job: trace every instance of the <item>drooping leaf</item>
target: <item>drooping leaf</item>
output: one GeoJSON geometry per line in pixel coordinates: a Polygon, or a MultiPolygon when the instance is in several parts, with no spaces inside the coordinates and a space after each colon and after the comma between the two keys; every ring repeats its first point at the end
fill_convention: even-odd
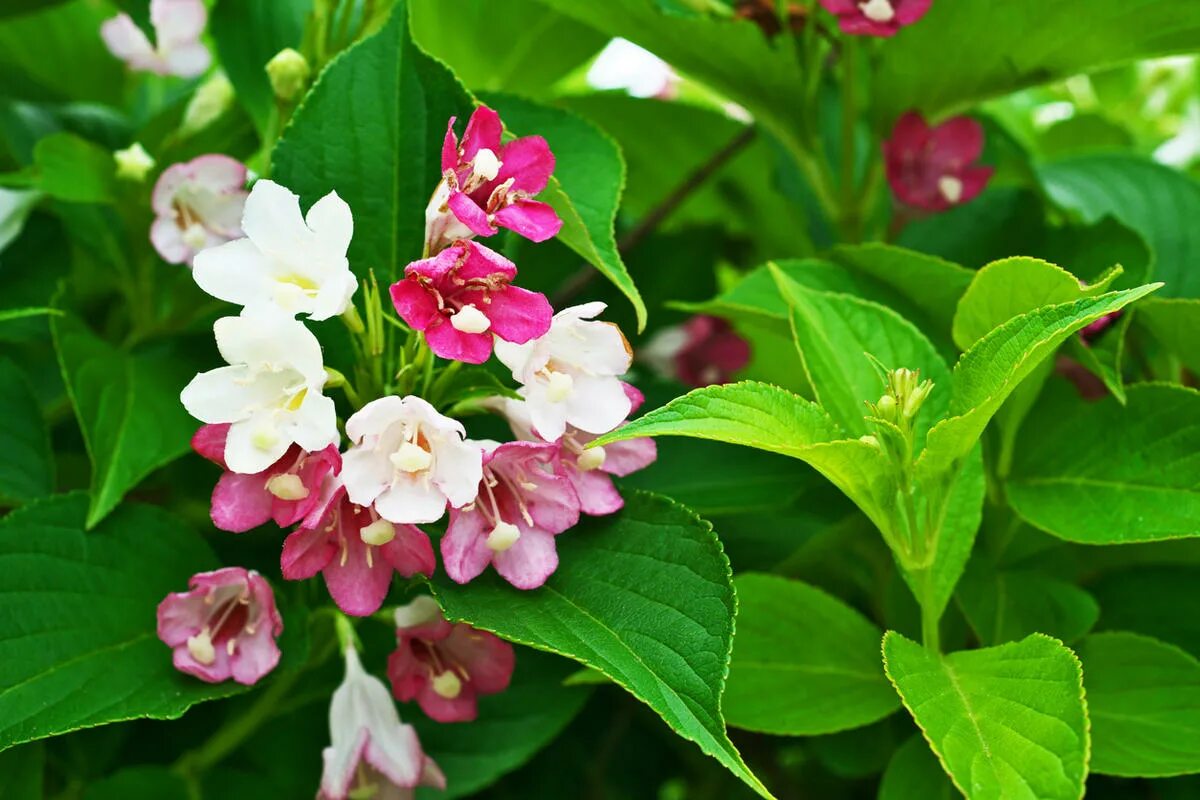
{"type": "Polygon", "coordinates": [[[245,688],[233,683],[207,684],[173,669],[170,651],[155,634],[155,608],[168,592],[185,590],[191,574],[215,567],[215,558],[199,536],[176,518],[151,507],[124,505],[93,531],[84,530],[88,505],[85,495],[73,494],[43,500],[20,509],[0,520],[0,571],[6,576],[6,613],[0,617],[0,749],[86,727],[137,718],[174,719],[197,702],[235,694],[245,688]]]}
{"type": "Polygon", "coordinates": [[[1138,384],[1128,388],[1128,403],[1123,407],[1112,397],[1082,406],[1065,393],[1037,408],[1020,440],[1006,492],[1013,509],[1027,522],[1064,539],[1090,544],[1114,544],[1200,535],[1200,393],[1188,388],[1156,384],[1138,384]]]}
{"type": "Polygon", "coordinates": [[[1092,736],[1092,770],[1101,774],[1128,776],[1161,777],[1200,772],[1200,661],[1184,651],[1150,637],[1132,633],[1114,632],[1092,634],[1079,643],[1079,656],[1083,663],[1092,736]]]}
{"type": "Polygon", "coordinates": [[[34,186],[54,198],[70,202],[93,203],[111,202],[114,198],[115,162],[111,152],[74,134],[56,133],[39,140],[34,149],[34,186]]]}
{"type": "Polygon", "coordinates": [[[981,642],[986,645],[996,645],[1019,639],[1031,632],[1045,633],[1070,643],[1087,633],[1095,625],[1101,610],[1095,599],[1086,591],[1072,584],[1031,570],[999,569],[987,564],[981,559],[976,559],[969,566],[957,588],[955,596],[965,616],[981,642]]]}
{"type": "Polygon", "coordinates": [[[740,574],[735,583],[738,600],[737,630],[724,704],[728,724],[765,733],[793,736],[819,735],[867,725],[892,713],[900,706],[882,671],[877,650],[881,631],[863,616],[831,595],[801,582],[768,575],[740,574]]]}
{"type": "Polygon", "coordinates": [[[0,386],[5,387],[0,399],[0,497],[10,502],[24,502],[50,493],[54,486],[55,461],[50,446],[49,432],[36,396],[28,378],[20,368],[7,358],[0,358],[0,386]]]}
{"type": "Polygon", "coordinates": [[[748,769],[727,737],[720,708],[733,632],[734,597],[729,565],[709,525],[671,501],[649,494],[627,492],[625,509],[617,515],[592,519],[558,538],[559,568],[541,589],[528,592],[516,590],[491,573],[463,587],[437,578],[435,592],[447,616],[536,648],[565,655],[602,672],[655,710],[676,733],[694,742],[762,796],[771,795],[748,769]]]}
{"type": "Polygon", "coordinates": [[[1038,634],[996,647],[938,655],[892,631],[885,635],[883,645],[885,669],[911,714],[959,791],[972,800],[1025,797],[1047,800],[1077,800],[1082,796],[1088,757],[1088,724],[1079,659],[1056,639],[1038,634]]]}
{"type": "Polygon", "coordinates": [[[920,735],[914,735],[895,751],[885,771],[880,784],[878,800],[912,800],[917,797],[923,800],[952,800],[958,796],[952,783],[948,778],[926,742],[920,735]]]}
{"type": "Polygon", "coordinates": [[[384,28],[346,50],[329,64],[297,110],[272,155],[272,177],[301,195],[304,208],[334,189],[350,205],[357,224],[349,253],[352,269],[363,278],[373,269],[381,284],[395,281],[406,264],[421,257],[424,238],[424,211],[440,177],[440,152],[448,121],[453,115],[464,121],[472,110],[471,100],[451,72],[419,50],[409,38],[406,3],[399,0],[384,28]]]}

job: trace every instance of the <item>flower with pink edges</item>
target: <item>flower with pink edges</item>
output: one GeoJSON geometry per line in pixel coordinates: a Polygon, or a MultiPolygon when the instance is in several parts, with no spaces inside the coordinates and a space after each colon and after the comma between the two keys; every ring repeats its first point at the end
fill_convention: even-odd
{"type": "Polygon", "coordinates": [[[150,20],[155,32],[157,45],[152,45],[146,35],[127,13],[122,13],[105,21],[100,27],[101,36],[110,52],[134,70],[151,72],[161,75],[174,75],[186,78],[196,77],[207,70],[211,62],[211,55],[201,40],[207,19],[207,12],[203,0],[150,0],[150,20]]]}
{"type": "Polygon", "coordinates": [[[433,257],[410,263],[405,270],[405,278],[391,286],[390,294],[398,314],[410,327],[423,332],[432,351],[440,357],[476,364],[483,363],[491,356],[494,336],[518,345],[545,334],[554,312],[544,295],[511,285],[517,271],[512,262],[483,245],[467,240],[459,240],[433,257]]]}
{"type": "MultiPolygon", "coordinates": [[[[623,507],[624,501],[612,480],[612,476],[623,477],[648,466],[657,459],[656,442],[652,438],[642,437],[590,448],[586,446],[599,436],[585,432],[568,425],[563,436],[555,442],[559,447],[559,463],[576,492],[582,513],[595,516],[614,513],[623,507]]],[[[533,429],[528,409],[524,401],[507,398],[496,398],[487,404],[505,416],[516,436],[521,440],[534,441],[539,440],[533,429]]],[[[645,401],[642,393],[632,385],[624,384],[625,392],[631,403],[631,414],[645,401]]]]}
{"type": "Polygon", "coordinates": [[[993,167],[974,164],[982,154],[984,143],[983,129],[979,123],[967,117],[955,117],[931,128],[919,113],[910,110],[900,117],[893,129],[891,137],[882,144],[888,181],[894,194],[903,204],[923,210],[938,212],[969,201],[982,192],[994,171],[993,167]]]}
{"type": "Polygon", "coordinates": [[[276,608],[271,588],[265,579],[256,572],[237,567],[229,567],[210,572],[196,574],[189,580],[189,591],[169,594],[160,604],[157,611],[157,635],[164,643],[173,648],[173,663],[177,669],[212,684],[232,678],[240,684],[253,685],[278,664],[280,653],[275,640],[283,631],[283,622],[276,608]]]}
{"type": "Polygon", "coordinates": [[[490,563],[511,584],[520,589],[536,589],[557,569],[558,561],[554,537],[577,524],[580,512],[579,499],[558,461],[558,445],[544,442],[515,441],[505,443],[477,442],[483,449],[483,476],[476,500],[468,506],[451,510],[449,526],[440,543],[444,566],[450,578],[461,585],[479,576],[490,563]]]}
{"type": "Polygon", "coordinates": [[[193,450],[225,470],[216,485],[212,494],[210,515],[215,526],[222,530],[238,533],[248,531],[272,519],[282,529],[301,520],[316,507],[320,499],[320,490],[327,476],[337,475],[341,467],[341,458],[336,446],[331,445],[320,451],[310,453],[293,444],[282,458],[262,472],[251,474],[236,473],[228,469],[224,459],[226,443],[230,424],[203,425],[193,437],[191,443],[193,450]]]}
{"type": "Polygon", "coordinates": [[[209,154],[184,162],[171,165],[160,174],[153,191],[152,206],[156,216],[150,231],[151,243],[163,259],[170,263],[190,263],[199,251],[242,237],[241,220],[247,195],[245,188],[247,173],[245,165],[229,157],[218,154],[209,154]]]}
{"type": "Polygon", "coordinates": [[[397,648],[388,659],[388,675],[395,698],[405,703],[415,699],[427,716],[441,723],[473,721],[477,716],[477,696],[500,693],[508,687],[515,665],[513,646],[490,633],[461,623],[453,624],[446,620],[437,604],[431,597],[423,595],[396,610],[397,648]]]}
{"type": "Polygon", "coordinates": [[[460,143],[454,133],[455,118],[450,119],[442,150],[441,163],[443,178],[434,193],[426,212],[426,255],[435,254],[453,241],[475,235],[490,236],[498,232],[497,226],[510,229],[536,243],[556,236],[563,224],[551,205],[530,199],[545,188],[556,164],[545,138],[538,136],[521,137],[502,145],[503,126],[497,113],[486,106],[479,106],[470,118],[460,143]]]}
{"type": "Polygon", "coordinates": [[[437,567],[429,537],[416,526],[394,524],[382,518],[372,509],[356,505],[347,498],[345,489],[336,478],[327,478],[322,490],[320,503],[310,513],[299,528],[285,539],[281,556],[281,571],[286,580],[303,580],[322,572],[329,593],[342,611],[352,616],[367,616],[378,610],[386,597],[394,571],[408,578],[416,574],[432,575],[437,567]]]}
{"type": "Polygon", "coordinates": [[[734,330],[725,319],[708,315],[696,315],[681,325],[666,328],[655,334],[647,345],[638,351],[638,358],[664,376],[694,387],[699,387],[730,382],[734,374],[746,366],[751,356],[750,344],[734,330]]]}
{"type": "Polygon", "coordinates": [[[403,724],[383,682],[365,671],[355,649],[349,646],[344,653],[346,666],[344,680],[332,697],[330,711],[331,746],[323,751],[323,770],[317,800],[347,800],[351,798],[376,798],[380,800],[411,800],[415,786],[428,786],[445,789],[445,778],[435,762],[424,753],[416,733],[411,725],[403,724]]]}
{"type": "Polygon", "coordinates": [[[919,21],[930,9],[933,0],[821,0],[821,5],[837,17],[841,30],[846,34],[891,37],[903,27],[919,21]]]}

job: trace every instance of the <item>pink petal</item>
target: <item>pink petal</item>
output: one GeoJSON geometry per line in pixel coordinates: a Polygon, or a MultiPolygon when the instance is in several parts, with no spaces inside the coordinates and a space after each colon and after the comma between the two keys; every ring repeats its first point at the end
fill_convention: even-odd
{"type": "Polygon", "coordinates": [[[191,447],[198,454],[227,470],[224,460],[224,451],[230,423],[215,424],[203,425],[194,435],[191,441],[191,447]]]}
{"type": "Polygon", "coordinates": [[[436,300],[415,278],[406,278],[390,286],[390,295],[398,315],[413,329],[423,331],[441,319],[436,300]]]}
{"type": "Polygon", "coordinates": [[[860,14],[861,10],[857,4],[857,0],[820,0],[821,5],[828,11],[836,15],[856,14],[860,14]]]}
{"type": "Polygon", "coordinates": [[[456,624],[450,636],[438,646],[451,653],[456,661],[467,669],[472,687],[481,694],[495,694],[508,688],[515,665],[515,653],[512,645],[489,632],[475,629],[465,624],[456,624]]]}
{"type": "Polygon", "coordinates": [[[594,516],[611,514],[621,509],[625,503],[609,475],[599,469],[585,472],[572,468],[569,475],[577,496],[582,513],[594,516]]]}
{"type": "MultiPolygon", "coordinates": [[[[480,243],[473,241],[462,241],[455,246],[465,248],[466,256],[461,267],[456,274],[458,278],[467,280],[500,276],[506,281],[510,281],[514,279],[517,273],[515,264],[510,260],[499,253],[480,243]]],[[[450,287],[446,287],[448,295],[450,287]]]]}
{"type": "Polygon", "coordinates": [[[982,126],[973,119],[961,116],[950,119],[933,129],[930,142],[931,160],[939,167],[941,172],[949,172],[962,167],[976,160],[981,156],[984,145],[984,136],[982,126]]]}
{"type": "Polygon", "coordinates": [[[523,344],[544,334],[549,330],[553,315],[553,310],[547,298],[540,293],[509,285],[492,293],[490,303],[483,308],[491,323],[491,332],[510,343],[523,344]]]}
{"type": "Polygon", "coordinates": [[[416,698],[422,711],[433,720],[443,723],[469,722],[477,719],[477,703],[476,692],[470,683],[465,683],[457,697],[447,699],[436,693],[430,683],[426,682],[417,693],[416,698]]]}
{"type": "Polygon", "coordinates": [[[462,160],[467,162],[472,161],[480,149],[489,149],[499,157],[503,128],[500,118],[495,111],[485,106],[480,106],[472,113],[465,130],[462,142],[463,155],[462,160]]]}
{"type": "Polygon", "coordinates": [[[150,230],[150,241],[155,250],[167,263],[180,264],[189,262],[195,253],[183,240],[181,231],[173,218],[158,217],[152,222],[150,230]]]}
{"type": "Polygon", "coordinates": [[[910,25],[920,20],[931,8],[932,0],[898,0],[894,3],[895,13],[894,22],[901,26],[910,25]]]}
{"type": "Polygon", "coordinates": [[[237,682],[244,685],[252,685],[274,669],[280,660],[281,652],[276,644],[270,625],[264,625],[256,629],[254,636],[239,636],[236,641],[234,654],[230,660],[232,678],[237,682]]]}
{"type": "Polygon", "coordinates": [[[491,236],[499,231],[489,222],[486,212],[469,196],[462,192],[452,192],[447,203],[454,216],[475,234],[481,236],[491,236]]]}
{"type": "Polygon", "coordinates": [[[530,136],[517,139],[506,144],[498,155],[502,162],[500,169],[493,183],[498,186],[512,177],[513,183],[510,190],[535,195],[544,190],[555,167],[555,159],[545,139],[540,136],[530,136]]]}
{"type": "Polygon", "coordinates": [[[205,29],[207,13],[203,0],[151,0],[149,14],[160,46],[197,41],[205,29]]]}
{"type": "Polygon", "coordinates": [[[387,672],[394,696],[400,702],[407,702],[416,697],[421,688],[428,684],[428,676],[422,663],[416,658],[411,644],[405,639],[388,657],[387,672]]]}
{"type": "Polygon", "coordinates": [[[160,603],[157,609],[157,636],[166,644],[172,647],[185,644],[187,639],[197,633],[202,626],[203,597],[189,592],[169,593],[160,603]]]}
{"type": "Polygon", "coordinates": [[[231,672],[230,658],[226,650],[222,647],[215,648],[213,664],[205,665],[197,662],[192,656],[186,644],[175,648],[173,652],[173,666],[178,670],[209,683],[218,683],[229,679],[231,672]]]}
{"type": "Polygon", "coordinates": [[[458,162],[457,149],[457,138],[454,132],[454,125],[456,121],[457,117],[451,117],[448,122],[447,129],[444,139],[441,154],[441,168],[442,172],[453,171],[456,167],[458,162]]]}
{"type": "Polygon", "coordinates": [[[657,456],[657,449],[655,439],[644,437],[610,444],[605,446],[605,459],[601,469],[610,474],[623,477],[646,467],[655,461],[657,456]]]}
{"type": "Polygon", "coordinates": [[[344,613],[354,616],[369,616],[380,608],[389,590],[393,569],[377,548],[366,545],[352,525],[343,522],[343,533],[341,545],[345,552],[336,554],[322,571],[330,595],[344,613]]]}
{"type": "Polygon", "coordinates": [[[994,168],[990,166],[972,166],[964,169],[958,176],[963,181],[963,188],[959,203],[965,203],[976,197],[983,191],[994,172],[994,168]]]}
{"type": "Polygon", "coordinates": [[[222,530],[238,533],[247,531],[265,523],[271,516],[273,496],[266,490],[266,482],[270,476],[268,472],[246,475],[226,471],[220,478],[213,490],[210,515],[215,526],[222,530]]]}
{"type": "Polygon", "coordinates": [[[866,35],[889,38],[895,35],[898,30],[894,20],[888,23],[878,23],[868,19],[864,16],[854,16],[847,15],[838,17],[841,31],[850,35],[866,35]]]}
{"type": "Polygon", "coordinates": [[[433,353],[443,358],[474,364],[482,364],[490,358],[493,346],[493,339],[491,333],[469,333],[457,330],[447,320],[425,329],[425,338],[433,353]]]}
{"type": "Polygon", "coordinates": [[[100,35],[111,54],[133,66],[147,63],[155,58],[154,48],[144,33],[128,14],[122,13],[105,21],[100,28],[100,35]]]}
{"type": "Polygon", "coordinates": [[[436,571],[436,561],[428,535],[414,525],[395,525],[396,536],[393,540],[380,547],[379,551],[387,562],[404,577],[409,578],[418,573],[429,577],[436,571]]]}
{"type": "Polygon", "coordinates": [[[497,571],[511,584],[518,589],[529,590],[539,588],[559,565],[553,535],[543,530],[528,528],[522,525],[519,539],[508,550],[495,554],[492,560],[497,571]]]}
{"type": "Polygon", "coordinates": [[[486,523],[482,515],[477,511],[466,512],[451,508],[448,528],[440,543],[443,565],[448,576],[457,583],[463,584],[467,583],[482,573],[492,559],[492,552],[486,545],[486,523]]]}
{"type": "Polygon", "coordinates": [[[284,542],[281,557],[281,573],[286,580],[300,580],[310,578],[325,568],[339,551],[329,532],[322,527],[301,527],[287,537],[284,542]]]}
{"type": "Polygon", "coordinates": [[[542,242],[554,237],[560,232],[562,222],[552,207],[544,202],[529,200],[519,200],[495,212],[494,218],[497,224],[514,231],[534,242],[542,242]]]}
{"type": "Polygon", "coordinates": [[[908,111],[901,116],[894,125],[891,135],[885,146],[900,152],[912,152],[922,149],[930,136],[931,131],[921,114],[915,111],[908,111]]]}

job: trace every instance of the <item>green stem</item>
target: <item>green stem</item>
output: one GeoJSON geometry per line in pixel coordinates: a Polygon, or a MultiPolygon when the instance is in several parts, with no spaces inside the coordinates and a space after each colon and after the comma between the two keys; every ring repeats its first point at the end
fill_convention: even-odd
{"type": "Polygon", "coordinates": [[[921,573],[922,595],[919,600],[921,611],[922,637],[923,643],[926,649],[934,653],[940,653],[940,614],[936,610],[933,596],[933,583],[932,566],[921,573]]]}

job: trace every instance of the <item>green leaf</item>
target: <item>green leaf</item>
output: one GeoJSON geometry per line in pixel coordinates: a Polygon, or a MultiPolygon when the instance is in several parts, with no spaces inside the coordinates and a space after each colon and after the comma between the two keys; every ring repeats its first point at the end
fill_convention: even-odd
{"type": "Polygon", "coordinates": [[[1064,394],[1036,410],[1021,438],[1006,492],[1010,505],[1027,522],[1058,537],[1087,544],[1116,544],[1200,535],[1200,393],[1189,388],[1157,384],[1138,384],[1128,388],[1127,406],[1122,407],[1114,397],[1083,405],[1064,394]]]}
{"type": "Polygon", "coordinates": [[[882,671],[878,656],[878,643],[881,631],[861,614],[827,593],[801,582],[763,574],[740,574],[735,582],[738,601],[737,631],[724,703],[726,719],[730,725],[759,732],[792,736],[820,735],[868,725],[894,712],[900,706],[882,671]]]}
{"type": "Polygon", "coordinates": [[[191,436],[198,426],[179,403],[179,393],[194,373],[177,353],[163,350],[134,355],[115,348],[95,336],[77,318],[67,316],[51,318],[51,327],[60,368],[92,463],[91,502],[86,525],[92,528],[115,507],[124,495],[150,473],[189,451],[191,436]]]}
{"type": "Polygon", "coordinates": [[[1124,632],[1096,633],[1081,641],[1078,652],[1084,668],[1093,747],[1091,768],[1096,773],[1123,776],[1163,777],[1200,772],[1200,662],[1189,653],[1147,636],[1124,632]]]}
{"type": "Polygon", "coordinates": [[[923,738],[915,734],[895,751],[885,771],[880,784],[878,800],[952,800],[958,796],[953,785],[923,738]]]}
{"type": "Polygon", "coordinates": [[[0,754],[0,797],[4,800],[41,800],[45,797],[43,788],[45,763],[44,746],[39,742],[7,750],[0,754]]]}
{"type": "Polygon", "coordinates": [[[170,650],[155,635],[155,608],[168,592],[185,590],[191,574],[215,567],[215,558],[199,536],[179,520],[153,507],[124,505],[92,532],[85,531],[86,499],[81,493],[50,498],[14,511],[0,522],[0,573],[6,574],[6,614],[0,617],[0,749],[78,729],[137,718],[176,719],[195,703],[238,693],[246,688],[230,682],[213,686],[180,673],[172,665],[170,650]]]}
{"type": "Polygon", "coordinates": [[[269,60],[286,47],[300,49],[306,15],[312,7],[310,0],[219,0],[211,13],[209,28],[220,57],[220,63],[236,92],[237,98],[250,116],[260,134],[265,136],[276,105],[276,100],[265,67],[269,60]]]}
{"type": "Polygon", "coordinates": [[[567,656],[602,672],[655,710],[677,734],[694,742],[762,796],[771,797],[727,738],[720,708],[731,644],[735,604],[729,565],[710,526],[680,506],[662,497],[627,492],[625,509],[615,516],[590,519],[558,540],[559,567],[542,588],[528,593],[513,588],[491,573],[465,587],[438,576],[435,592],[448,617],[495,633],[512,641],[567,656]]]}
{"type": "Polygon", "coordinates": [[[13,98],[62,102],[72,100],[96,101],[116,106],[121,104],[126,71],[123,63],[109,53],[98,33],[101,23],[113,13],[111,7],[86,0],[74,1],[0,21],[0,74],[5,75],[5,96],[13,98]]]}
{"type": "Polygon", "coordinates": [[[417,728],[423,748],[436,761],[447,777],[447,791],[419,790],[418,795],[447,800],[473,794],[526,762],[539,750],[555,738],[578,713],[590,695],[589,689],[563,685],[575,665],[558,657],[519,647],[511,685],[503,693],[479,698],[479,717],[468,725],[446,725],[414,714],[404,717],[417,728]]]}
{"type": "Polygon", "coordinates": [[[69,202],[96,203],[112,202],[115,198],[115,161],[110,151],[70,133],[56,133],[38,140],[34,150],[35,186],[55,198],[69,202]]]}
{"type": "MultiPolygon", "coordinates": [[[[1191,177],[1149,160],[1122,154],[1084,156],[1052,163],[1040,168],[1039,175],[1052,199],[1061,206],[1077,212],[1088,222],[1110,214],[1140,234],[1151,248],[1153,258],[1152,277],[1164,284],[1162,297],[1200,297],[1200,273],[1193,267],[1200,258],[1200,232],[1194,222],[1200,215],[1200,183],[1191,177]]],[[[1188,9],[1200,18],[1200,6],[1188,9]]]]}
{"type": "Polygon", "coordinates": [[[977,558],[969,565],[958,586],[955,595],[964,615],[983,645],[995,645],[1017,640],[1032,632],[1044,633],[1070,643],[1083,636],[1094,626],[1099,616],[1100,608],[1096,601],[1088,592],[1071,584],[1031,570],[997,569],[977,558]]]}
{"type": "Polygon", "coordinates": [[[1148,329],[1155,339],[1190,370],[1200,373],[1200,299],[1166,298],[1154,297],[1139,305],[1135,317],[1137,324],[1148,329]]]}
{"type": "Polygon", "coordinates": [[[1007,0],[1001,17],[990,0],[962,0],[934,5],[920,23],[907,28],[883,51],[874,93],[882,115],[888,120],[913,107],[938,117],[986,98],[1006,94],[1023,87],[1050,82],[1127,61],[1194,50],[1200,31],[1200,7],[1181,8],[1175,0],[1089,0],[1085,10],[1073,3],[1048,4],[1042,0],[1007,0]],[[1087,37],[1077,36],[1083,23],[1081,13],[1086,15],[1087,37]]]}
{"type": "Polygon", "coordinates": [[[621,258],[615,239],[615,219],[625,179],[625,164],[616,143],[592,124],[569,112],[537,104],[514,96],[490,94],[480,98],[500,114],[506,128],[517,135],[542,135],[555,155],[555,171],[547,188],[538,198],[554,206],[563,222],[558,238],[596,268],[630,300],[636,310],[639,333],[645,326],[647,312],[643,301],[621,258]]]}
{"type": "Polygon", "coordinates": [[[336,57],[322,73],[294,115],[272,155],[272,177],[300,194],[305,207],[335,188],[359,220],[349,252],[352,268],[362,278],[372,269],[383,284],[397,280],[406,264],[421,257],[424,239],[424,211],[440,177],[440,150],[450,116],[463,120],[471,113],[472,101],[447,68],[422,53],[409,39],[406,4],[400,0],[383,28],[336,57]]]}
{"type": "Polygon", "coordinates": [[[1104,631],[1136,631],[1182,648],[1200,658],[1200,594],[1194,590],[1200,582],[1200,569],[1186,564],[1161,565],[1138,565],[1106,573],[1087,587],[1099,602],[1102,614],[1096,629],[1104,631]]]}
{"type": "Polygon", "coordinates": [[[0,357],[0,386],[5,387],[0,399],[0,497],[10,502],[21,503],[50,493],[54,487],[55,462],[50,445],[49,432],[36,395],[26,374],[9,359],[0,357]]]}
{"type": "Polygon", "coordinates": [[[885,669],[905,704],[958,789],[971,800],[998,798],[1037,798],[1041,800],[1077,800],[1082,797],[1088,757],[1088,723],[1079,661],[1069,649],[1051,637],[1035,634],[1015,643],[940,656],[929,651],[891,630],[883,639],[885,669]]]}
{"type": "Polygon", "coordinates": [[[1016,387],[1070,335],[1099,318],[1121,308],[1155,290],[1159,284],[1150,285],[1038,309],[1012,319],[975,343],[960,359],[953,371],[953,386],[948,417],[940,422],[929,432],[925,449],[917,463],[918,474],[935,475],[942,473],[972,449],[991,418],[1016,387]]]}

